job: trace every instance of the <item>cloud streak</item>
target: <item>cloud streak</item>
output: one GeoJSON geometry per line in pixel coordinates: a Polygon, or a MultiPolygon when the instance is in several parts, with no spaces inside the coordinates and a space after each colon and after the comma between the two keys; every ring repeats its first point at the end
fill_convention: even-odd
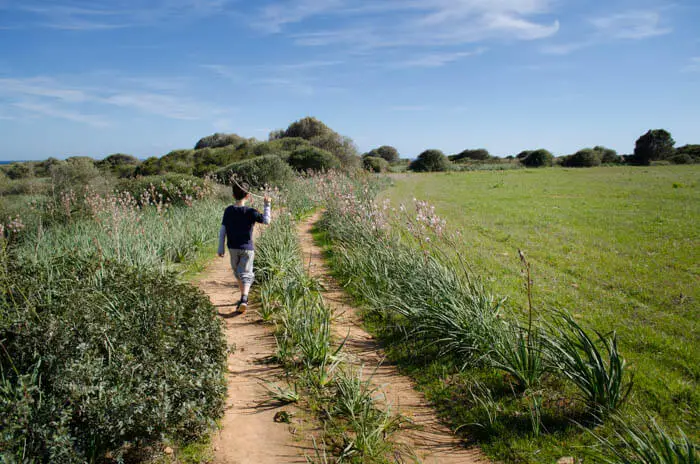
{"type": "Polygon", "coordinates": [[[649,10],[632,10],[629,11],[591,18],[587,21],[590,31],[586,39],[564,43],[543,45],[540,50],[543,54],[558,55],[567,55],[583,49],[617,40],[639,40],[652,38],[672,33],[672,28],[666,25],[659,11],[649,10]]]}
{"type": "Polygon", "coordinates": [[[198,101],[182,96],[178,92],[154,91],[148,87],[160,81],[152,78],[121,78],[108,87],[106,82],[102,87],[79,87],[61,82],[53,78],[41,77],[15,78],[0,78],[0,101],[6,101],[8,106],[25,112],[34,116],[47,116],[100,127],[110,125],[103,115],[91,114],[98,110],[103,113],[116,109],[125,109],[174,120],[200,120],[225,114],[226,110],[207,103],[198,101]]]}
{"type": "Polygon", "coordinates": [[[559,21],[553,18],[543,19],[550,14],[552,0],[424,0],[420,1],[410,0],[355,0],[294,0],[283,2],[279,1],[262,9],[252,24],[269,33],[279,33],[290,29],[296,44],[304,46],[320,46],[343,45],[361,49],[408,46],[445,46],[479,42],[487,40],[535,40],[551,36],[559,30],[559,21]],[[295,25],[312,23],[315,18],[332,16],[343,19],[343,26],[332,30],[307,27],[303,32],[293,31],[295,25]]]}

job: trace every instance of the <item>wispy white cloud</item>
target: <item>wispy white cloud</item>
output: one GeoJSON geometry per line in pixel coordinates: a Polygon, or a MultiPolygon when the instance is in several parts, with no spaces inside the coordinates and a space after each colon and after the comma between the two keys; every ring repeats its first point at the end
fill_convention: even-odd
{"type": "Polygon", "coordinates": [[[39,103],[39,102],[20,101],[13,103],[14,107],[27,111],[30,113],[62,119],[85,124],[95,127],[108,127],[110,124],[102,117],[98,115],[88,114],[59,107],[54,104],[46,102],[39,103]]]}
{"type": "Polygon", "coordinates": [[[46,97],[61,100],[66,102],[75,103],[85,102],[89,97],[85,91],[73,88],[66,88],[57,83],[54,79],[45,77],[35,77],[26,79],[8,78],[0,78],[0,95],[14,95],[21,94],[36,97],[46,97]]]}
{"type": "Polygon", "coordinates": [[[402,68],[438,68],[458,61],[464,58],[477,56],[486,52],[486,48],[478,48],[478,49],[471,51],[447,53],[435,53],[422,55],[395,62],[390,65],[391,67],[402,68]]]}
{"type": "Polygon", "coordinates": [[[182,87],[176,86],[176,90],[168,91],[176,82],[166,79],[130,77],[120,77],[110,82],[104,82],[100,88],[90,85],[82,86],[62,82],[55,78],[40,77],[0,78],[0,99],[10,106],[32,114],[64,119],[96,126],[104,126],[108,123],[106,118],[95,113],[106,113],[116,108],[120,108],[171,119],[186,120],[200,120],[213,117],[220,117],[228,111],[215,105],[195,100],[182,95],[182,87]]]}
{"type": "Polygon", "coordinates": [[[555,43],[542,46],[540,50],[543,54],[560,55],[567,55],[583,49],[617,40],[640,40],[665,35],[672,32],[672,28],[666,24],[660,10],[633,10],[632,11],[620,12],[594,18],[590,18],[587,22],[589,29],[584,39],[565,43],[555,43]]]}
{"type": "Polygon", "coordinates": [[[319,78],[318,70],[322,68],[331,68],[345,63],[339,60],[309,60],[292,63],[267,64],[263,65],[246,65],[231,66],[220,64],[206,64],[200,66],[210,71],[220,77],[240,85],[263,87],[285,90],[292,94],[304,96],[314,95],[320,90],[338,90],[338,87],[330,86],[319,78]]]}
{"type": "Polygon", "coordinates": [[[672,32],[672,28],[664,25],[661,15],[658,11],[638,10],[634,10],[591,19],[591,23],[603,36],[618,39],[643,39],[668,34],[672,32]]]}
{"type": "Polygon", "coordinates": [[[176,19],[187,19],[205,16],[226,11],[235,0],[163,0],[156,2],[143,2],[136,0],[114,0],[105,5],[101,5],[89,0],[65,0],[51,3],[34,0],[28,0],[21,3],[5,5],[6,9],[17,10],[35,17],[31,25],[58,29],[92,31],[144,26],[176,19]]]}
{"type": "Polygon", "coordinates": [[[344,45],[367,49],[392,46],[455,45],[478,42],[490,39],[507,39],[532,40],[551,36],[559,30],[559,22],[554,18],[543,19],[543,15],[549,15],[554,0],[377,0],[373,1],[367,0],[292,0],[283,2],[279,1],[261,10],[254,24],[267,24],[266,32],[281,32],[293,24],[307,21],[315,17],[336,15],[343,18],[342,26],[334,29],[313,29],[292,33],[296,44],[310,46],[344,45]]]}

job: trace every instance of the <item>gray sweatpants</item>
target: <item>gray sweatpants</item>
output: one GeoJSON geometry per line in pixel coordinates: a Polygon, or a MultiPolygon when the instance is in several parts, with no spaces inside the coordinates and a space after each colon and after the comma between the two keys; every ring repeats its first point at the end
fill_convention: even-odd
{"type": "Polygon", "coordinates": [[[244,285],[251,285],[254,280],[254,273],[253,269],[254,257],[254,250],[233,249],[229,249],[231,263],[231,267],[236,278],[242,281],[244,285]]]}

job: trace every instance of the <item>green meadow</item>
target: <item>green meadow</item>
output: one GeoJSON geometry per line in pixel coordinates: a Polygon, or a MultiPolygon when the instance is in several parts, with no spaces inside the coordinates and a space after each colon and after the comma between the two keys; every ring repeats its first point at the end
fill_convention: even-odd
{"type": "Polygon", "coordinates": [[[670,425],[679,425],[692,436],[697,436],[699,428],[700,392],[698,385],[700,370],[699,304],[700,296],[700,166],[654,166],[650,167],[604,167],[588,169],[567,169],[557,168],[505,171],[484,171],[402,175],[394,176],[394,186],[382,194],[396,206],[404,202],[409,208],[414,197],[432,203],[451,228],[462,232],[461,251],[475,272],[482,276],[494,293],[507,298],[506,307],[515,312],[526,307],[526,294],[517,250],[522,249],[531,265],[534,283],[533,304],[540,313],[547,309],[567,309],[577,319],[602,332],[617,331],[623,353],[630,364],[634,375],[633,407],[659,415],[670,425]]]}

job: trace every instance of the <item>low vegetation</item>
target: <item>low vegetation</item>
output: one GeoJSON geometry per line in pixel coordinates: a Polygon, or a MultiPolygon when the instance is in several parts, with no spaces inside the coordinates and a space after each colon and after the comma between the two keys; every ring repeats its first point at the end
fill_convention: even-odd
{"type": "MultiPolygon", "coordinates": [[[[325,239],[331,247],[331,264],[346,287],[367,309],[366,322],[384,342],[391,357],[413,375],[447,420],[499,460],[529,462],[552,462],[563,456],[578,455],[598,443],[586,429],[609,441],[618,454],[632,453],[631,445],[615,436],[616,425],[605,417],[619,413],[626,416],[632,409],[655,410],[654,405],[639,397],[633,397],[636,384],[647,388],[653,379],[638,371],[634,379],[617,335],[607,331],[625,327],[618,324],[606,325],[604,332],[598,332],[580,320],[581,316],[559,311],[534,310],[531,303],[524,312],[494,294],[472,262],[464,261],[465,251],[460,245],[470,236],[448,227],[432,206],[423,202],[392,212],[391,205],[374,202],[371,185],[333,187],[332,181],[323,197],[330,199],[323,224],[325,239]]],[[[691,434],[696,431],[690,405],[671,410],[656,410],[662,420],[670,426],[682,423],[691,434]]],[[[526,278],[526,296],[534,300],[531,279],[526,278]]],[[[672,433],[669,439],[681,446],[684,435],[672,433]]],[[[521,267],[529,272],[529,261],[522,256],[521,267]]],[[[629,427],[645,427],[644,423],[626,422],[629,427]]],[[[607,459],[616,459],[608,449],[607,459]]]]}
{"type": "Polygon", "coordinates": [[[360,463],[386,463],[399,449],[390,436],[402,425],[402,418],[394,415],[382,399],[381,392],[362,375],[362,371],[344,364],[343,341],[333,339],[331,329],[332,311],[322,298],[320,284],[305,273],[294,223],[291,216],[284,215],[277,218],[260,238],[257,245],[257,259],[261,280],[259,291],[262,305],[261,312],[263,319],[275,325],[275,336],[277,343],[276,359],[287,369],[289,386],[272,388],[274,399],[285,402],[299,402],[311,413],[322,429],[320,441],[316,441],[316,456],[306,457],[312,462],[327,462],[330,454],[337,462],[360,463]]]}

